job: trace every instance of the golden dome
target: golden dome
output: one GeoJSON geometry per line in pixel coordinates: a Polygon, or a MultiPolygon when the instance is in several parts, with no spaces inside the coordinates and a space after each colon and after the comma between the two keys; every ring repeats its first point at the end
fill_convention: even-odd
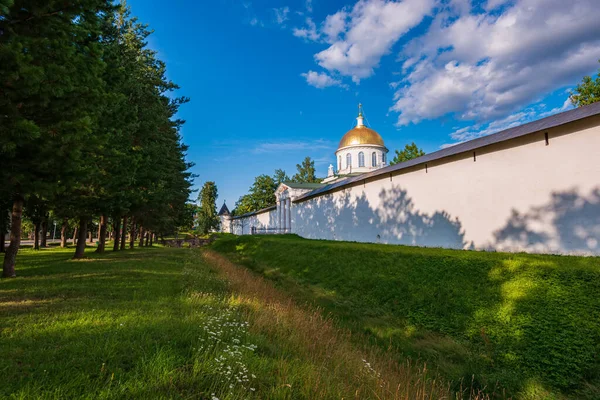
{"type": "Polygon", "coordinates": [[[354,128],[347,132],[342,138],[339,144],[338,149],[349,146],[358,145],[373,145],[384,146],[384,142],[381,136],[375,131],[363,125],[354,128]]]}

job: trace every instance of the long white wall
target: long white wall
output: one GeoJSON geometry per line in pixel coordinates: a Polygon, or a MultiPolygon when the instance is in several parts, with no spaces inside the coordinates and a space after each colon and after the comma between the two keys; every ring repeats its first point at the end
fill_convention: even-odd
{"type": "MultiPolygon", "coordinates": [[[[292,232],[307,238],[389,243],[437,247],[573,254],[600,254],[600,117],[594,117],[549,130],[549,145],[545,144],[544,131],[477,150],[475,162],[472,154],[457,155],[420,166],[389,176],[365,182],[292,205],[292,232]]],[[[276,219],[263,219],[261,223],[276,227],[276,219]]]]}
{"type": "Polygon", "coordinates": [[[277,208],[243,218],[239,218],[232,220],[232,233],[237,235],[246,234],[250,234],[253,227],[257,229],[272,228],[277,228],[277,208]]]}

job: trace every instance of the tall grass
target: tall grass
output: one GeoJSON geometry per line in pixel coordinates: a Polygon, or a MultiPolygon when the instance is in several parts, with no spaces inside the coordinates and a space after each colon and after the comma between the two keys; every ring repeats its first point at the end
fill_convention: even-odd
{"type": "Polygon", "coordinates": [[[367,341],[351,340],[352,333],[348,330],[339,328],[319,310],[306,306],[300,306],[287,294],[276,288],[269,282],[245,269],[237,266],[213,252],[207,251],[203,256],[222,273],[232,290],[232,303],[241,306],[245,317],[250,323],[250,332],[267,336],[270,341],[279,345],[281,358],[277,371],[278,386],[288,387],[305,398],[313,399],[330,398],[420,399],[485,398],[481,393],[468,388],[453,394],[449,386],[428,371],[425,365],[417,367],[398,358],[398,354],[369,345],[367,341]],[[293,364],[296,358],[302,359],[303,369],[294,368],[293,364]],[[366,343],[358,348],[356,343],[366,343]]]}
{"type": "Polygon", "coordinates": [[[468,389],[455,396],[442,381],[423,367],[416,367],[377,347],[356,346],[350,332],[337,327],[318,310],[299,305],[268,282],[210,252],[197,249],[142,248],[129,251],[103,254],[87,253],[88,259],[71,261],[72,251],[59,249],[26,250],[21,253],[18,278],[0,281],[0,398],[23,399],[63,399],[78,398],[101,399],[273,399],[442,399],[471,397],[468,389]]]}
{"type": "Polygon", "coordinates": [[[300,302],[309,302],[333,316],[337,324],[361,335],[361,339],[376,343],[383,349],[391,348],[414,360],[423,360],[452,384],[452,389],[460,391],[465,382],[490,394],[504,387],[508,395],[524,399],[600,398],[600,296],[600,258],[477,252],[358,243],[308,240],[291,235],[234,237],[225,235],[212,244],[212,249],[263,276],[300,302]]]}

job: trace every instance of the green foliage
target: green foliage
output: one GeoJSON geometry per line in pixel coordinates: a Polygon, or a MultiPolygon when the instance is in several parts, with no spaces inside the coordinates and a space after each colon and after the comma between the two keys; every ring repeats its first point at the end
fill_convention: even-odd
{"type": "Polygon", "coordinates": [[[564,395],[575,398],[596,399],[600,391],[600,364],[597,357],[600,345],[600,259],[594,258],[460,251],[385,245],[305,240],[294,236],[224,236],[213,244],[213,248],[278,282],[302,301],[314,302],[358,332],[367,332],[383,346],[393,346],[411,357],[424,359],[453,381],[470,381],[473,374],[476,387],[494,388],[497,381],[513,395],[525,398],[531,392],[539,392],[534,398],[555,398],[564,395]]]}
{"type": "Polygon", "coordinates": [[[394,158],[390,161],[390,165],[394,165],[403,162],[422,156],[426,154],[422,149],[418,148],[416,144],[413,142],[410,144],[406,144],[402,151],[395,150],[395,154],[394,158]]]}
{"type": "Polygon", "coordinates": [[[282,183],[290,180],[289,176],[288,176],[284,170],[280,169],[276,169],[273,176],[273,179],[275,183],[276,187],[277,187],[282,183]]]}
{"type": "MultiPolygon", "coordinates": [[[[98,216],[119,218],[126,214],[147,232],[172,232],[185,215],[193,175],[187,172],[192,165],[185,160],[186,146],[182,144],[179,129],[185,121],[175,118],[179,108],[189,99],[173,95],[178,86],[166,78],[166,66],[147,45],[150,30],[131,16],[128,7],[117,5],[111,0],[44,1],[16,0],[0,2],[0,93],[0,113],[3,117],[0,127],[0,198],[9,197],[16,204],[25,203],[25,213],[38,222],[51,212],[59,218],[75,218],[84,223],[98,216]]],[[[13,250],[4,265],[4,275],[11,276],[15,255],[13,250]]],[[[82,255],[82,247],[76,255],[82,255]]]]}
{"type": "Polygon", "coordinates": [[[322,180],[316,177],[316,173],[314,160],[307,156],[300,164],[296,164],[297,172],[292,178],[292,182],[303,183],[318,183],[322,180]]]}
{"type": "Polygon", "coordinates": [[[600,101],[600,69],[595,78],[589,76],[585,76],[582,81],[582,83],[578,84],[574,91],[570,93],[570,100],[574,106],[579,107],[590,104],[600,101]]]}
{"type": "Polygon", "coordinates": [[[234,215],[240,215],[249,212],[255,211],[274,205],[276,201],[276,198],[274,193],[277,187],[274,178],[268,175],[261,175],[256,177],[254,183],[249,189],[249,193],[240,197],[233,212],[234,215]]]}
{"type": "Polygon", "coordinates": [[[218,230],[219,224],[219,218],[217,214],[216,203],[218,192],[216,184],[212,181],[208,181],[203,185],[198,198],[199,207],[197,217],[197,221],[198,229],[201,234],[206,234],[213,230],[218,230]]]}

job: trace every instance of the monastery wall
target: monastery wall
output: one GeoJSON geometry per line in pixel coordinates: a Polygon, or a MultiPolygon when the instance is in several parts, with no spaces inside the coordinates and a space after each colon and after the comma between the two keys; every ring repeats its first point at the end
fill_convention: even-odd
{"type": "Polygon", "coordinates": [[[473,154],[460,154],[420,166],[385,177],[294,204],[292,208],[292,231],[306,238],[406,244],[420,246],[557,253],[600,254],[600,118],[596,117],[548,130],[549,145],[545,142],[544,131],[479,149],[473,154]]]}
{"type": "Polygon", "coordinates": [[[277,208],[268,209],[263,212],[260,212],[244,218],[239,218],[231,220],[232,228],[232,233],[237,235],[246,234],[251,234],[252,228],[261,229],[277,228],[277,223],[278,219],[277,208]]]}
{"type": "MultiPolygon", "coordinates": [[[[374,178],[307,200],[292,203],[292,232],[306,238],[399,244],[434,247],[573,254],[600,254],[600,116],[595,116],[558,127],[477,149],[474,158],[472,153],[456,155],[406,169],[374,178]],[[543,132],[548,132],[548,146],[543,132]]],[[[244,234],[250,233],[250,225],[277,228],[276,210],[255,216],[256,222],[249,221],[244,234]]]]}

